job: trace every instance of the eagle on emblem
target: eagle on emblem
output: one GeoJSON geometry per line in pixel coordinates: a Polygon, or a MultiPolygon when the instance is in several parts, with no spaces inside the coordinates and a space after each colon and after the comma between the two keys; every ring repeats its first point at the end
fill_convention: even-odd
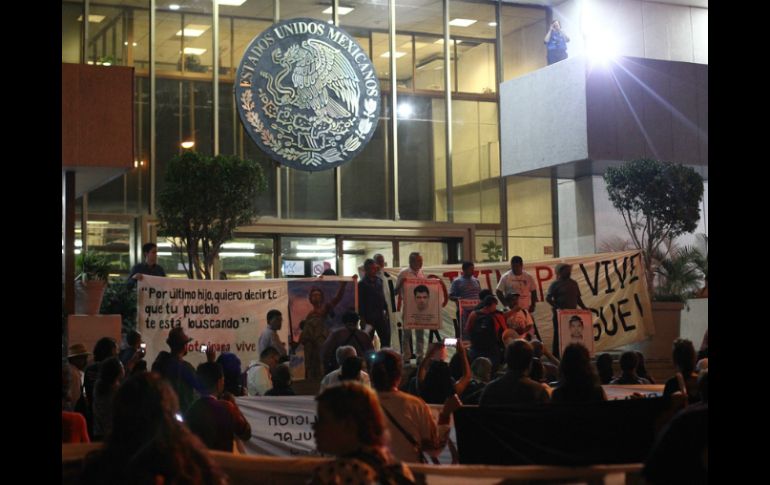
{"type": "Polygon", "coordinates": [[[312,109],[318,118],[342,119],[358,114],[360,90],[358,78],[349,61],[335,48],[318,39],[309,39],[297,44],[292,45],[284,52],[277,48],[272,54],[273,61],[284,68],[275,76],[275,86],[271,76],[262,75],[268,78],[267,90],[272,93],[279,104],[290,104],[302,109],[312,109]],[[282,81],[290,74],[291,86],[282,85],[282,81]]]}

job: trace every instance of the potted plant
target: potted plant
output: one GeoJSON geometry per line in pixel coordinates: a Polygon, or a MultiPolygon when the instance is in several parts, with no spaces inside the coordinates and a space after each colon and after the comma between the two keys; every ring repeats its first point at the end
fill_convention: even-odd
{"type": "Polygon", "coordinates": [[[680,335],[680,318],[684,303],[698,275],[692,268],[692,260],[685,254],[674,250],[672,243],[678,236],[695,231],[700,217],[700,205],[703,195],[703,179],[694,169],[682,165],[648,159],[637,159],[618,167],[609,167],[604,175],[610,201],[621,215],[634,247],[642,251],[642,262],[645,268],[648,289],[651,295],[655,338],[633,344],[631,349],[641,351],[648,358],[670,361],[671,342],[680,335]]]}
{"type": "Polygon", "coordinates": [[[76,270],[78,274],[76,278],[75,290],[76,294],[75,307],[75,312],[79,314],[98,314],[107,283],[110,267],[109,261],[102,255],[96,252],[90,251],[83,251],[76,257],[76,270]]]}

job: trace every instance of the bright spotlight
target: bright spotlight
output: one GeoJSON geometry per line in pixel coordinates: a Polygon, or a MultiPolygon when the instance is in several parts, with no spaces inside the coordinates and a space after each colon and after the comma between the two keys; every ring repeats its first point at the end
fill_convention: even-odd
{"type": "Polygon", "coordinates": [[[599,64],[606,66],[618,56],[616,48],[615,49],[616,41],[606,34],[595,34],[589,36],[586,40],[586,52],[588,57],[592,63],[599,64]]]}
{"type": "Polygon", "coordinates": [[[411,104],[405,103],[401,104],[399,104],[398,109],[398,116],[401,118],[410,118],[413,112],[413,108],[412,108],[411,104]]]}

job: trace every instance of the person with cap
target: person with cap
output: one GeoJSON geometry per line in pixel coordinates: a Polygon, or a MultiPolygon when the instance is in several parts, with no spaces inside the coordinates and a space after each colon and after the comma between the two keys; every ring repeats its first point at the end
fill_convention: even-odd
{"type": "Polygon", "coordinates": [[[79,407],[84,407],[84,402],[82,402],[84,381],[84,373],[90,353],[82,343],[77,343],[69,346],[67,358],[70,376],[69,379],[69,389],[68,393],[70,406],[77,411],[79,407]]]}
{"type": "Polygon", "coordinates": [[[565,309],[576,309],[578,306],[583,309],[587,309],[581,298],[581,294],[577,282],[570,277],[572,266],[568,264],[561,263],[556,265],[557,280],[552,283],[547,291],[546,302],[552,306],[553,314],[553,328],[552,351],[555,356],[560,357],[559,347],[558,326],[558,310],[565,309]]]}
{"type": "Polygon", "coordinates": [[[525,309],[520,306],[520,296],[518,292],[514,291],[505,295],[505,302],[509,309],[504,314],[507,328],[512,329],[516,332],[517,338],[523,338],[527,340],[532,340],[535,336],[534,321],[530,313],[525,309]]]}
{"type": "MultiPolygon", "coordinates": [[[[168,381],[176,392],[179,400],[180,410],[184,416],[194,400],[194,390],[200,387],[197,380],[195,369],[189,362],[185,361],[184,357],[188,351],[188,343],[194,339],[187,336],[182,327],[174,327],[169,332],[166,342],[171,352],[164,351],[160,352],[152,366],[152,371],[158,373],[168,381]]],[[[206,358],[211,358],[208,352],[206,358]]],[[[200,391],[206,392],[201,387],[200,391]]]]}
{"type": "Polygon", "coordinates": [[[142,247],[142,253],[144,257],[144,261],[136,264],[132,267],[127,282],[128,289],[132,289],[136,287],[138,281],[142,279],[142,275],[146,274],[146,275],[166,277],[165,269],[157,263],[158,255],[157,244],[149,242],[151,243],[145,243],[142,247]]]}

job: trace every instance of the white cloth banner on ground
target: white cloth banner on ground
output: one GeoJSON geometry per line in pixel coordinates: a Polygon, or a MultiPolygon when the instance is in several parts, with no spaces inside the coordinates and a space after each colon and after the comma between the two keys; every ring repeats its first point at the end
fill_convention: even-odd
{"type": "MultiPolygon", "coordinates": [[[[147,345],[147,361],[151,364],[160,351],[169,349],[165,342],[170,329],[175,326],[183,327],[187,335],[193,339],[188,345],[189,354],[184,358],[195,366],[207,359],[200,351],[200,345],[205,344],[216,350],[218,355],[224,351],[235,353],[241,360],[243,369],[252,360],[258,360],[258,338],[266,328],[266,315],[269,310],[276,309],[288,316],[287,280],[195,280],[157,277],[145,275],[138,283],[137,328],[147,345]]],[[[284,324],[278,334],[283,342],[288,342],[288,325],[284,324]]]]}
{"type": "MultiPolygon", "coordinates": [[[[235,398],[237,403],[252,429],[252,438],[243,444],[247,454],[279,456],[322,456],[316,449],[312,425],[316,420],[317,403],[314,396],[252,396],[235,398]]],[[[445,447],[438,459],[443,464],[451,464],[452,460],[449,448],[445,447]]],[[[428,405],[435,420],[442,409],[442,405],[428,405]]],[[[453,421],[449,437],[456,443],[453,421]]]]}
{"type": "Polygon", "coordinates": [[[608,400],[629,399],[635,393],[641,394],[644,398],[653,397],[659,397],[663,395],[664,385],[602,385],[608,400]]]}
{"type": "MultiPolygon", "coordinates": [[[[555,266],[560,263],[573,264],[572,279],[578,283],[583,301],[593,314],[592,328],[595,352],[604,351],[642,340],[654,333],[650,301],[640,250],[599,254],[583,257],[557,258],[543,261],[525,262],[524,271],[529,273],[536,282],[537,297],[536,310],[532,315],[544,343],[550,348],[553,334],[552,311],[545,299],[549,286],[556,279],[555,266]]],[[[456,304],[448,299],[448,290],[453,280],[461,275],[461,264],[453,265],[431,266],[422,268],[426,278],[436,278],[442,282],[442,325],[439,332],[442,337],[455,336],[456,304]]],[[[510,270],[510,262],[475,264],[475,273],[483,289],[491,289],[494,293],[498,283],[504,273],[510,270]]],[[[400,350],[398,325],[402,320],[401,310],[402,302],[392,291],[392,284],[385,287],[386,301],[392,302],[389,306],[392,329],[392,346],[400,350]]],[[[386,278],[397,275],[398,269],[386,269],[386,278]]]]}

